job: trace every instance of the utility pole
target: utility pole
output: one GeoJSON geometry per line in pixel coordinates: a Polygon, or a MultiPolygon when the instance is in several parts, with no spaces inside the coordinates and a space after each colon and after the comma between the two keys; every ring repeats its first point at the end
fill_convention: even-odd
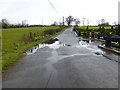
{"type": "Polygon", "coordinates": [[[64,15],[63,17],[63,27],[64,25],[64,15]]]}

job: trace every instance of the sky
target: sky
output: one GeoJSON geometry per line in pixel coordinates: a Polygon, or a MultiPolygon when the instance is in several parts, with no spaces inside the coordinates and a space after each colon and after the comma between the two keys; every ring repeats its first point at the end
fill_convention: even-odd
{"type": "MultiPolygon", "coordinates": [[[[30,24],[40,24],[49,25],[55,22],[61,22],[64,15],[65,18],[71,15],[75,18],[79,18],[82,21],[83,18],[85,18],[89,19],[90,23],[90,25],[96,25],[96,21],[102,19],[102,18],[106,19],[106,22],[110,22],[110,24],[113,24],[113,22],[118,22],[118,3],[120,0],[51,0],[47,1],[49,0],[0,0],[0,20],[4,18],[6,18],[7,19],[9,23],[15,24],[20,23],[24,20],[27,20],[27,23],[30,24]],[[55,11],[50,4],[49,1],[52,1],[51,2],[57,11],[58,13],[55,12],[55,11]]],[[[86,22],[85,20],[85,24],[87,24],[86,22]]],[[[81,24],[82,26],[82,23],[81,24]]]]}

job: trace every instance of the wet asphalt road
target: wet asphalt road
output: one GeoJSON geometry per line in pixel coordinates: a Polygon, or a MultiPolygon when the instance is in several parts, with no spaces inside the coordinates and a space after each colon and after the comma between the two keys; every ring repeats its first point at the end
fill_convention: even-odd
{"type": "Polygon", "coordinates": [[[68,28],[61,34],[56,37],[60,40],[53,43],[55,44],[50,45],[42,46],[35,52],[33,54],[27,55],[21,60],[17,62],[15,66],[12,67],[4,74],[3,79],[3,88],[118,88],[118,62],[115,62],[115,60],[118,60],[118,56],[110,52],[104,51],[98,48],[97,45],[101,44],[101,42],[95,41],[89,41],[89,43],[83,42],[83,38],[79,37],[76,37],[75,33],[72,30],[72,28],[68,28]]]}

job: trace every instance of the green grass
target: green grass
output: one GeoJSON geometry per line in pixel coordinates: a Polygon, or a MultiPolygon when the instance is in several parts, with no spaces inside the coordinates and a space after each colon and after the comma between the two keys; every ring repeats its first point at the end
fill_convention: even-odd
{"type": "MultiPolygon", "coordinates": [[[[97,26],[89,26],[88,29],[92,29],[96,30],[100,28],[97,26]]],[[[78,28],[82,29],[86,29],[88,27],[86,26],[82,26],[78,28]]],[[[106,26],[103,28],[107,29],[111,29],[111,27],[110,26],[106,26]]],[[[115,28],[115,27],[114,26],[114,28],[115,28]]]]}
{"type": "MultiPolygon", "coordinates": [[[[105,26],[104,29],[105,34],[106,33],[110,33],[110,31],[113,35],[114,34],[118,33],[117,29],[115,30],[113,30],[117,27],[114,26],[112,30],[111,27],[112,26],[105,26]]],[[[88,30],[90,30],[96,33],[100,32],[99,29],[99,27],[97,26],[90,26],[89,25],[88,30]]],[[[82,32],[87,32],[86,28],[87,30],[87,26],[82,26],[80,27],[76,27],[76,30],[78,30],[82,32]]],[[[101,31],[102,31],[102,30],[101,29],[101,31]]]]}
{"type": "Polygon", "coordinates": [[[24,34],[27,34],[31,32],[33,33],[37,32],[41,33],[47,29],[55,29],[60,28],[56,26],[52,26],[50,27],[38,27],[22,28],[16,28],[6,29],[2,29],[2,68],[5,69],[8,65],[12,64],[21,57],[22,57],[24,52],[33,46],[41,41],[53,36],[58,34],[62,32],[62,31],[53,35],[45,36],[46,37],[41,37],[39,40],[28,43],[24,43],[21,39],[24,34]]]}

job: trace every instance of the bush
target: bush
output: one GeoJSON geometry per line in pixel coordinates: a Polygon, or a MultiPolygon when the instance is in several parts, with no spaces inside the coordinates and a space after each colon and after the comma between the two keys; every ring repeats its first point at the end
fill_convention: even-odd
{"type": "Polygon", "coordinates": [[[62,28],[58,28],[60,29],[50,29],[43,31],[42,35],[41,33],[42,36],[51,35],[56,33],[62,30],[62,28]]]}
{"type": "Polygon", "coordinates": [[[42,34],[40,34],[37,32],[38,33],[34,33],[30,32],[29,34],[24,34],[23,38],[22,36],[22,40],[24,43],[28,43],[38,39],[39,37],[43,36],[52,35],[61,31],[62,30],[64,30],[62,29],[66,27],[60,27],[62,28],[54,29],[48,29],[42,32],[42,34]]]}
{"type": "Polygon", "coordinates": [[[22,41],[26,43],[29,42],[33,41],[34,39],[33,33],[31,31],[30,33],[26,35],[24,34],[23,38],[22,36],[22,41]]]}

